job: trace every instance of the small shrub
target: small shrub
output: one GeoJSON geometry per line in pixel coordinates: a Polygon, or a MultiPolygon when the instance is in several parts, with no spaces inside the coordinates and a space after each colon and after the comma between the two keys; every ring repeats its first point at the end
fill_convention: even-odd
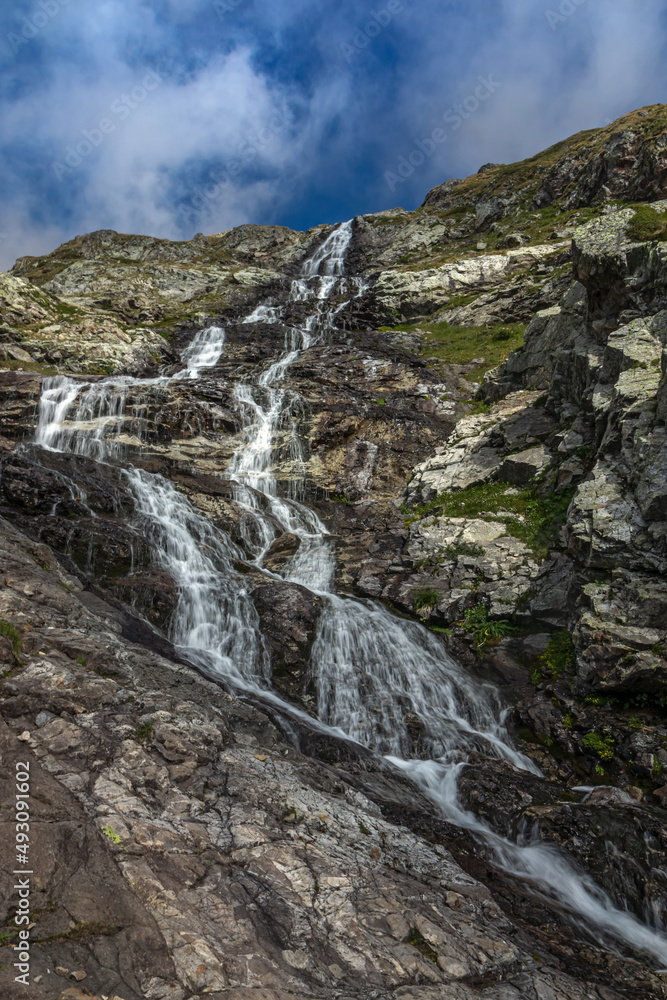
{"type": "Polygon", "coordinates": [[[582,742],[585,747],[597,754],[601,761],[609,761],[613,759],[615,743],[613,739],[600,736],[598,733],[592,732],[583,737],[582,742]]]}
{"type": "Polygon", "coordinates": [[[4,637],[10,641],[14,655],[17,657],[20,653],[23,645],[21,636],[17,628],[13,625],[4,621],[0,621],[0,635],[4,637]]]}
{"type": "Polygon", "coordinates": [[[439,598],[438,592],[432,589],[424,588],[415,591],[412,596],[414,609],[417,611],[424,609],[431,609],[436,606],[439,598]]]}
{"type": "Polygon", "coordinates": [[[566,670],[576,667],[576,655],[574,645],[570,633],[566,630],[561,630],[555,634],[549,642],[544,653],[539,658],[538,662],[541,668],[548,670],[553,680],[557,680],[566,670]]]}
{"type": "Polygon", "coordinates": [[[76,659],[76,662],[83,667],[86,667],[87,663],[86,659],[85,658],[81,656],[76,659]]]}
{"type": "Polygon", "coordinates": [[[513,632],[514,628],[508,620],[491,620],[488,616],[488,609],[483,605],[479,605],[466,612],[462,625],[463,629],[473,636],[476,646],[481,649],[505,637],[513,632]]]}
{"type": "Polygon", "coordinates": [[[145,722],[138,725],[135,733],[136,739],[140,742],[147,742],[152,739],[154,726],[152,722],[145,722]]]}
{"type": "Polygon", "coordinates": [[[563,721],[563,726],[565,730],[570,731],[573,727],[573,716],[569,713],[564,716],[563,721]]]}

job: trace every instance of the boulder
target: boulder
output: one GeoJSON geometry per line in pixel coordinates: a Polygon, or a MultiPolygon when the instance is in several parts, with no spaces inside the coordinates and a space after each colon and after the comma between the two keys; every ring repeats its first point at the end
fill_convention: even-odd
{"type": "Polygon", "coordinates": [[[321,600],[304,587],[283,581],[262,584],[253,591],[251,596],[259,614],[262,633],[269,652],[274,685],[283,693],[294,699],[301,700],[306,692],[308,666],[311,646],[315,638],[321,600]]]}
{"type": "Polygon", "coordinates": [[[628,792],[621,789],[607,786],[601,786],[593,790],[586,800],[587,804],[600,806],[619,805],[636,805],[635,800],[628,792]]]}
{"type": "Polygon", "coordinates": [[[14,345],[4,345],[0,344],[0,358],[5,359],[12,359],[21,362],[33,362],[33,357],[26,351],[14,345]]]}
{"type": "Polygon", "coordinates": [[[524,485],[530,482],[538,475],[547,469],[553,460],[553,455],[542,445],[511,455],[507,456],[496,471],[495,476],[498,480],[518,485],[524,485]]]}

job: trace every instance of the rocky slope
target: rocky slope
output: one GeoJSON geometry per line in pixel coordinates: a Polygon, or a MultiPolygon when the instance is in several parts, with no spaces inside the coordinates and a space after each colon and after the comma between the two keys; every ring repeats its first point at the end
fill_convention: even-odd
{"type": "MultiPolygon", "coordinates": [[[[49,999],[94,995],[173,1000],[304,997],[525,1000],[667,996],[664,982],[639,955],[620,957],[583,941],[564,913],[497,868],[475,836],[448,825],[399,773],[354,745],[291,727],[267,704],[235,698],[195,673],[146,623],[165,631],[176,601],[174,582],[158,567],[132,518],[133,504],[118,468],[24,446],[33,434],[43,374],[151,373],[174,364],[196,329],[224,322],[228,342],[220,362],[193,382],[157,384],[120,415],[122,442],[135,465],[168,477],[211,522],[241,541],[243,516],[226,471],[241,432],[232,396],[240,377],[274,356],[285,329],[258,303],[285,307],[284,323],[299,322],[305,307],[287,295],[301,264],[330,231],[248,226],[182,243],[103,232],[77,238],[44,258],[23,258],[0,281],[0,491],[4,678],[0,704],[5,772],[22,753],[34,767],[34,851],[40,874],[31,996],[49,999]],[[69,990],[66,977],[87,974],[69,990]]],[[[285,377],[307,445],[305,497],[335,537],[340,591],[384,601],[402,615],[421,619],[469,670],[501,687],[518,745],[538,763],[544,779],[475,753],[459,782],[464,805],[505,836],[529,829],[566,849],[621,905],[663,927],[667,909],[664,867],[667,745],[667,441],[667,109],[658,105],[567,141],[520,165],[488,165],[476,176],[437,187],[414,214],[399,209],[356,219],[347,270],[364,279],[363,292],[341,311],[335,336],[304,351],[285,377]]],[[[316,700],[307,665],[320,611],[319,598],[297,584],[281,584],[245,563],[278,691],[310,712],[316,700]]],[[[299,543],[289,532],[278,537],[264,565],[278,573],[299,543]]],[[[278,480],[285,492],[294,478],[290,455],[278,449],[278,480]]],[[[413,719],[414,753],[420,754],[419,719],[413,719]]],[[[3,884],[5,916],[15,903],[3,884]]]]}

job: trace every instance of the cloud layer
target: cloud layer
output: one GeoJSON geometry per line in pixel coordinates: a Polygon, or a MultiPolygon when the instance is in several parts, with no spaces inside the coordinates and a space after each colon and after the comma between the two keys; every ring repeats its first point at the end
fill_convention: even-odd
{"type": "Polygon", "coordinates": [[[482,6],[449,0],[382,0],[377,4],[348,0],[328,5],[315,0],[104,0],[90,6],[80,0],[35,0],[0,14],[1,85],[0,173],[3,195],[0,217],[0,267],[10,267],[17,255],[44,253],[79,233],[105,228],[183,239],[197,231],[214,232],[248,221],[305,227],[399,204],[414,208],[430,187],[452,176],[465,176],[489,160],[507,162],[520,159],[580,129],[600,126],[639,106],[665,101],[666,5],[658,0],[643,0],[640,13],[624,0],[491,0],[482,6]]]}

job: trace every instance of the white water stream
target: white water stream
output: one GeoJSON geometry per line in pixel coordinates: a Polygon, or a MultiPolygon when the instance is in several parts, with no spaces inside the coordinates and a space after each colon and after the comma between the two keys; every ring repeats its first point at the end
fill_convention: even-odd
{"type": "MultiPolygon", "coordinates": [[[[667,938],[614,904],[591,879],[577,872],[565,855],[542,843],[517,844],[499,835],[460,805],[456,781],[468,751],[477,748],[539,774],[534,764],[513,747],[504,724],[504,712],[495,689],[470,677],[426,628],[393,615],[381,604],[340,597],[332,593],[335,565],[334,543],[317,515],[304,504],[305,455],[300,426],[305,410],[299,397],[284,386],[285,373],[303,351],[335,331],[335,318],[351,296],[364,294],[363,280],[344,276],[345,258],[352,236],[351,222],[335,228],[303,267],[303,276],[292,283],[291,301],[310,304],[310,316],[299,326],[287,327],[283,350],[253,381],[237,385],[234,398],[244,426],[228,471],[242,515],[240,548],[192,507],[167,479],[130,466],[125,471],[137,517],[158,562],[177,582],[178,601],[171,625],[171,638],[182,655],[208,674],[238,688],[257,692],[287,714],[383,753],[437,804],[445,819],[482,837],[501,868],[530,882],[535,889],[554,900],[606,947],[615,938],[667,965],[667,938]],[[322,598],[323,610],[309,668],[318,688],[318,723],[270,692],[270,669],[255,610],[236,562],[248,558],[260,569],[272,542],[286,531],[298,537],[300,548],[282,570],[282,579],[304,585],[322,598]],[[406,713],[419,717],[430,761],[405,759],[410,749],[406,713]]],[[[101,462],[121,460],[129,444],[141,445],[149,392],[216,366],[224,347],[224,330],[213,327],[198,333],[182,356],[184,369],[174,376],[151,379],[111,378],[85,384],[62,376],[44,380],[36,443],[45,449],[84,455],[101,462]]],[[[282,307],[259,306],[245,321],[282,323],[282,307]]]]}

